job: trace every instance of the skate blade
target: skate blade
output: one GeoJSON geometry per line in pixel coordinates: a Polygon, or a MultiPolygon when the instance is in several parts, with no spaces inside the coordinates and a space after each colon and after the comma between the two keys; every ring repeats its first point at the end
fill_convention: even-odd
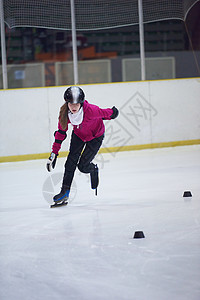
{"type": "Polygon", "coordinates": [[[60,203],[55,203],[50,206],[50,208],[61,207],[61,206],[65,206],[69,203],[67,202],[62,202],[60,203]]]}

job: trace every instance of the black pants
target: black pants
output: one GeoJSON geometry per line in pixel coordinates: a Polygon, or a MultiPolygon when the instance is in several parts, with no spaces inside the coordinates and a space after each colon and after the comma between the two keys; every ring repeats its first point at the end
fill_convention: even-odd
{"type": "Polygon", "coordinates": [[[74,175],[76,167],[78,167],[79,170],[84,173],[92,173],[94,170],[95,166],[92,162],[102,144],[104,136],[104,133],[103,135],[88,142],[85,142],[80,139],[73,131],[72,133],[69,153],[65,165],[65,169],[63,181],[63,185],[65,188],[70,189],[74,175]]]}

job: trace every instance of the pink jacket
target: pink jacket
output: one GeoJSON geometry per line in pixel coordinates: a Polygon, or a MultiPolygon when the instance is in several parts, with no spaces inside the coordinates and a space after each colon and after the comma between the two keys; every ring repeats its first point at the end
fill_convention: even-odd
{"type": "MultiPolygon", "coordinates": [[[[113,114],[113,110],[111,108],[103,109],[102,109],[95,105],[91,104],[86,100],[85,100],[83,104],[83,110],[84,114],[82,123],[79,126],[73,125],[73,129],[75,134],[82,140],[85,142],[89,141],[93,139],[101,136],[105,131],[105,127],[102,118],[108,120],[110,120],[111,115],[113,114]]],[[[68,126],[65,130],[63,130],[59,121],[58,126],[58,131],[55,132],[55,140],[52,147],[52,152],[56,154],[58,154],[59,150],[60,150],[62,141],[66,138],[66,131],[68,130],[68,126]]],[[[68,125],[70,122],[68,119],[68,125]]]]}

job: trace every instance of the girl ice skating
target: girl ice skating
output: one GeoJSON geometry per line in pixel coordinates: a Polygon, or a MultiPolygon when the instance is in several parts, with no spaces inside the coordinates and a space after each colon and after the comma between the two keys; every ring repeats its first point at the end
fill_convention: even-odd
{"type": "Polygon", "coordinates": [[[47,170],[50,171],[55,167],[58,154],[62,143],[67,136],[68,124],[71,123],[73,127],[71,138],[69,153],[65,165],[65,170],[62,183],[61,192],[53,197],[54,206],[61,205],[67,203],[74,174],[77,166],[81,172],[90,174],[91,184],[91,188],[97,190],[99,182],[98,171],[98,167],[92,162],[102,144],[105,131],[103,120],[108,120],[115,119],[118,115],[118,110],[114,105],[112,108],[102,109],[95,105],[91,104],[86,99],[83,90],[79,87],[74,86],[67,89],[64,94],[64,98],[65,102],[60,109],[58,126],[58,130],[54,133],[55,139],[50,156],[47,162],[47,170]]]}

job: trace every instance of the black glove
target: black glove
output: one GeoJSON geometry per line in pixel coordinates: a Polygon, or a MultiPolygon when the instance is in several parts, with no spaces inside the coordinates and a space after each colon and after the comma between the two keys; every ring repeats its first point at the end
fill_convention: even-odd
{"type": "Polygon", "coordinates": [[[113,113],[111,116],[111,120],[112,119],[118,118],[117,117],[119,113],[118,109],[114,106],[112,107],[113,113]]]}
{"type": "Polygon", "coordinates": [[[48,159],[47,164],[46,166],[48,171],[51,172],[52,168],[54,169],[55,167],[58,154],[56,154],[52,152],[51,151],[50,157],[48,159]]]}

